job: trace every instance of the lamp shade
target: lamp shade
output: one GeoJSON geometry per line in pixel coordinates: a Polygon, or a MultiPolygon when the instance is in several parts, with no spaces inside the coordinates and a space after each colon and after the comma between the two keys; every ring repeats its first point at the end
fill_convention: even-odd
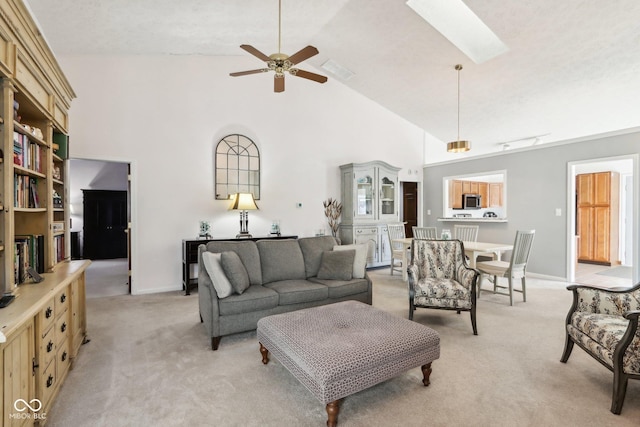
{"type": "Polygon", "coordinates": [[[232,198],[232,202],[228,210],[257,210],[258,208],[256,204],[252,193],[236,193],[232,198]]]}
{"type": "Polygon", "coordinates": [[[447,151],[450,152],[456,153],[469,151],[470,149],[470,142],[466,140],[457,140],[459,141],[455,141],[447,143],[447,151]]]}

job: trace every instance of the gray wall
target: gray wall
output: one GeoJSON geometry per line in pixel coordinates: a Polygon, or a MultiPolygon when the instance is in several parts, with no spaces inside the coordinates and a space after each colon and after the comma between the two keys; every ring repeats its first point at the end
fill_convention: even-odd
{"type": "MultiPolygon", "coordinates": [[[[512,243],[517,230],[536,229],[536,236],[528,268],[528,272],[563,278],[567,277],[567,241],[569,233],[567,217],[570,211],[568,195],[568,163],[578,161],[626,155],[636,155],[640,150],[640,131],[628,134],[597,138],[591,140],[518,151],[478,158],[425,166],[423,185],[424,214],[423,222],[425,226],[435,226],[439,228],[453,228],[454,222],[441,222],[437,220],[443,213],[443,178],[455,175],[482,174],[488,171],[507,170],[506,198],[508,223],[480,223],[479,241],[502,243],[512,243]],[[562,208],[562,216],[556,216],[556,208],[562,208]],[[431,209],[431,215],[425,214],[431,209]]],[[[638,253],[636,244],[633,264],[637,280],[638,253]]],[[[634,180],[635,189],[639,188],[636,164],[634,180]]],[[[638,213],[636,209],[636,229],[638,213]]]]}

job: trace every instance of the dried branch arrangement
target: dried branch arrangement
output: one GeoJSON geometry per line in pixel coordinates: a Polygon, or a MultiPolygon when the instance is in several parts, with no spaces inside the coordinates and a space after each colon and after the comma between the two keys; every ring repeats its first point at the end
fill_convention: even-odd
{"type": "Polygon", "coordinates": [[[332,235],[336,238],[339,225],[338,219],[341,215],[342,209],[342,204],[335,199],[330,198],[323,202],[325,210],[324,211],[326,218],[327,216],[328,223],[332,231],[332,235]]]}

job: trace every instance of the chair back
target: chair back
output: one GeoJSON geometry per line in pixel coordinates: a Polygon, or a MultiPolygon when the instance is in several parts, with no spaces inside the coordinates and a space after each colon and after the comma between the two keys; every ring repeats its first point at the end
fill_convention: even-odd
{"type": "Polygon", "coordinates": [[[464,262],[464,252],[462,242],[458,240],[431,240],[413,239],[411,247],[411,265],[415,265],[418,269],[418,276],[421,278],[439,278],[456,279],[458,268],[460,264],[464,262]]]}
{"type": "Polygon", "coordinates": [[[404,245],[400,243],[394,243],[393,240],[396,239],[403,239],[406,237],[404,223],[398,223],[396,224],[387,224],[387,228],[389,240],[391,247],[395,250],[402,250],[404,245]]]}
{"type": "Polygon", "coordinates": [[[524,273],[530,254],[535,234],[535,230],[521,230],[517,231],[512,254],[510,264],[510,270],[513,272],[520,272],[524,273]]]}
{"type": "Polygon", "coordinates": [[[437,227],[419,227],[413,226],[412,229],[414,239],[427,239],[432,240],[437,239],[437,227]]]}
{"type": "Polygon", "coordinates": [[[462,241],[475,242],[477,241],[479,226],[477,225],[454,225],[454,238],[462,241]]]}

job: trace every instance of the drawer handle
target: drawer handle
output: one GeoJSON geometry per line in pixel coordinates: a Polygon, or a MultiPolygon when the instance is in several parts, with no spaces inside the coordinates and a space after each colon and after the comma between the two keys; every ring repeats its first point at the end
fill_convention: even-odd
{"type": "Polygon", "coordinates": [[[67,353],[68,352],[64,351],[61,357],[61,361],[63,362],[66,361],[67,357],[67,353]]]}
{"type": "Polygon", "coordinates": [[[51,352],[53,348],[53,343],[54,342],[50,341],[49,342],[47,345],[47,352],[51,352]]]}
{"type": "Polygon", "coordinates": [[[49,376],[46,383],[46,387],[48,388],[52,386],[53,382],[54,379],[52,375],[49,375],[49,376]]]}
{"type": "Polygon", "coordinates": [[[53,309],[52,311],[51,307],[47,307],[47,309],[45,313],[45,318],[49,319],[52,315],[53,309]]]}
{"type": "Polygon", "coordinates": [[[67,327],[66,322],[64,322],[61,326],[61,332],[65,332],[67,327]]]}
{"type": "Polygon", "coordinates": [[[63,293],[60,297],[60,302],[63,303],[66,301],[66,297],[67,298],[65,293],[63,293]]]}

